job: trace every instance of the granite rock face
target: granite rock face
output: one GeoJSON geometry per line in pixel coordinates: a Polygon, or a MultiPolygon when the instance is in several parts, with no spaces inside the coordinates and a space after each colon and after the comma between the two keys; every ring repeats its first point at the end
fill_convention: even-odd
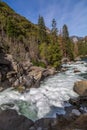
{"type": "Polygon", "coordinates": [[[29,88],[35,87],[35,88],[39,87],[40,83],[40,81],[47,77],[48,76],[55,74],[56,72],[54,68],[45,68],[47,69],[40,67],[34,66],[30,61],[29,59],[26,60],[19,63],[18,63],[13,59],[12,55],[8,54],[5,54],[2,49],[2,51],[0,51],[0,91],[2,91],[2,90],[10,87],[14,87],[18,90],[20,90],[20,92],[24,92],[27,89],[31,89],[29,88]]]}

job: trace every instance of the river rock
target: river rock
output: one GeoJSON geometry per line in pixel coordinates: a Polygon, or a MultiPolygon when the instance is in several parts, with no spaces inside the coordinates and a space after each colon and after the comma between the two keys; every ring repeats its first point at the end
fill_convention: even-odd
{"type": "Polygon", "coordinates": [[[1,112],[0,113],[0,130],[29,130],[30,127],[34,125],[33,121],[32,121],[29,119],[28,119],[25,117],[21,115],[18,115],[16,111],[14,110],[6,110],[1,112]]]}
{"type": "Polygon", "coordinates": [[[57,122],[56,118],[43,118],[38,120],[37,120],[34,125],[35,128],[37,128],[37,130],[51,130],[52,129],[53,130],[53,127],[56,126],[57,122]]]}
{"type": "Polygon", "coordinates": [[[80,116],[81,114],[81,112],[79,110],[75,109],[73,109],[72,111],[72,115],[73,114],[77,116],[80,116]]]}
{"type": "Polygon", "coordinates": [[[25,75],[24,75],[20,77],[14,82],[13,87],[18,88],[16,89],[22,92],[26,89],[28,89],[32,87],[34,87],[34,86],[36,82],[33,76],[32,77],[25,75]]]}
{"type": "Polygon", "coordinates": [[[0,86],[0,92],[2,92],[4,90],[3,87],[0,86]]]}
{"type": "Polygon", "coordinates": [[[62,70],[60,71],[64,72],[68,70],[68,68],[64,67],[60,69],[62,70]]]}
{"type": "Polygon", "coordinates": [[[69,103],[72,104],[72,105],[78,107],[76,108],[80,108],[80,106],[84,106],[87,107],[87,96],[79,96],[79,97],[72,99],[69,100],[69,103]]]}
{"type": "Polygon", "coordinates": [[[87,96],[87,81],[83,80],[85,81],[79,81],[75,82],[74,87],[75,88],[73,88],[75,92],[81,96],[87,96]]]}
{"type": "Polygon", "coordinates": [[[63,58],[62,58],[61,62],[63,63],[61,64],[66,63],[70,61],[69,58],[65,57],[63,58]]]}
{"type": "Polygon", "coordinates": [[[81,61],[81,58],[79,57],[77,57],[73,60],[77,61],[81,61]]]}
{"type": "Polygon", "coordinates": [[[75,99],[70,98],[69,101],[69,103],[73,105],[74,106],[79,107],[80,105],[80,100],[77,98],[73,98],[75,99]]]}
{"type": "Polygon", "coordinates": [[[47,68],[49,69],[45,69],[42,73],[42,75],[41,80],[45,79],[47,77],[55,74],[56,73],[58,72],[54,69],[56,68],[47,68]]]}
{"type": "Polygon", "coordinates": [[[77,73],[82,72],[76,68],[74,69],[74,73],[77,73]]]}

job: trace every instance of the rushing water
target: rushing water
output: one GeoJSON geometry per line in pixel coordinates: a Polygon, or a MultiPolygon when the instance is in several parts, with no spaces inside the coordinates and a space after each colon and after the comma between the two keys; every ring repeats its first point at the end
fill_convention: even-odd
{"type": "Polygon", "coordinates": [[[50,77],[42,82],[39,88],[31,88],[29,92],[28,93],[20,94],[19,92],[15,91],[11,88],[4,91],[0,93],[0,106],[2,110],[9,108],[14,109],[16,109],[19,113],[24,115],[29,118],[35,120],[42,117],[46,117],[48,116],[53,117],[57,114],[55,113],[62,114],[60,113],[65,114],[64,107],[70,105],[67,101],[68,101],[70,97],[74,97],[78,96],[73,90],[73,88],[74,82],[79,81],[83,79],[86,79],[87,75],[87,64],[84,60],[83,65],[82,62],[78,62],[70,64],[64,64],[63,67],[67,67],[69,69],[65,72],[61,72],[57,74],[54,76],[50,77]],[[82,72],[76,73],[74,73],[74,69],[76,68],[82,72]]]}

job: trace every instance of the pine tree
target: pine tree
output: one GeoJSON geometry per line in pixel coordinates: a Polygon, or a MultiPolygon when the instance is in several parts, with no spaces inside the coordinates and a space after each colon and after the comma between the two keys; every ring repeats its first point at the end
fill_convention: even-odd
{"type": "Polygon", "coordinates": [[[67,25],[64,25],[63,28],[63,33],[62,34],[64,39],[68,39],[69,38],[69,34],[67,25]]]}
{"type": "Polygon", "coordinates": [[[69,34],[67,25],[65,25],[64,24],[62,33],[63,41],[63,54],[66,58],[67,57],[72,60],[74,58],[73,55],[73,45],[69,37],[69,34]]]}
{"type": "Polygon", "coordinates": [[[52,35],[56,38],[58,33],[58,30],[56,26],[57,26],[56,20],[54,18],[52,21],[52,27],[51,31],[52,35]]]}
{"type": "Polygon", "coordinates": [[[40,43],[47,41],[46,40],[46,29],[44,19],[42,16],[39,16],[38,21],[39,31],[38,35],[39,33],[39,37],[40,43]]]}
{"type": "Polygon", "coordinates": [[[38,25],[40,29],[45,30],[46,29],[45,26],[44,18],[41,16],[39,16],[38,21],[38,25]]]}

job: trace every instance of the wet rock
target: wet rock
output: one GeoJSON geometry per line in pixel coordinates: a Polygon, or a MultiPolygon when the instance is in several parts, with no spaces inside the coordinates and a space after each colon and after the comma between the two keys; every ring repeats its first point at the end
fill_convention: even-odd
{"type": "Polygon", "coordinates": [[[70,61],[69,58],[65,57],[63,58],[62,58],[61,62],[63,63],[61,64],[66,63],[70,61]]]}
{"type": "Polygon", "coordinates": [[[2,104],[0,107],[3,111],[4,110],[9,109],[14,107],[14,104],[12,103],[8,103],[6,104],[2,104]]]}
{"type": "Polygon", "coordinates": [[[4,90],[3,87],[0,86],[0,92],[2,92],[4,90]]]}
{"type": "Polygon", "coordinates": [[[16,87],[16,90],[21,93],[24,93],[25,91],[25,87],[23,86],[20,86],[16,87]]]}
{"type": "Polygon", "coordinates": [[[53,128],[57,123],[55,118],[44,118],[37,120],[34,125],[34,126],[36,129],[37,130],[52,130],[53,128]]]}
{"type": "Polygon", "coordinates": [[[18,115],[16,111],[14,110],[4,110],[6,111],[2,111],[0,114],[0,129],[3,130],[10,130],[8,129],[13,130],[29,130],[30,127],[34,125],[33,121],[32,121],[29,119],[28,119],[25,117],[21,115],[18,115]]]}
{"type": "Polygon", "coordinates": [[[79,107],[80,103],[78,98],[75,98],[71,99],[70,97],[69,102],[69,103],[73,105],[74,106],[75,106],[79,107]]]}
{"type": "Polygon", "coordinates": [[[69,100],[69,103],[73,105],[73,106],[77,106],[79,108],[81,106],[87,106],[87,96],[79,96],[79,97],[72,99],[69,100]]]}
{"type": "Polygon", "coordinates": [[[55,75],[53,74],[57,73],[56,69],[53,67],[46,69],[49,71],[49,75],[55,75]]]}
{"type": "Polygon", "coordinates": [[[70,107],[65,107],[65,112],[66,112],[64,116],[66,117],[79,116],[78,113],[80,114],[80,112],[77,108],[77,106],[68,106],[70,107]],[[76,114],[76,112],[77,112],[77,113],[76,114]]]}
{"type": "Polygon", "coordinates": [[[78,94],[81,96],[87,96],[87,81],[83,80],[85,81],[79,81],[74,84],[74,86],[73,90],[78,94]]]}
{"type": "Polygon", "coordinates": [[[78,61],[82,60],[81,59],[80,57],[77,57],[73,60],[78,61]]]}
{"type": "Polygon", "coordinates": [[[39,67],[34,66],[30,67],[29,75],[34,77],[34,79],[38,80],[42,80],[47,77],[56,73],[56,70],[53,68],[49,68],[45,69],[40,67],[39,67]]]}
{"type": "Polygon", "coordinates": [[[24,89],[33,87],[35,83],[35,79],[34,79],[32,75],[32,77],[23,75],[24,76],[19,77],[19,79],[18,79],[14,82],[13,86],[16,87],[16,88],[22,86],[20,87],[24,87],[26,88],[24,89]]]}
{"type": "Polygon", "coordinates": [[[61,68],[61,71],[64,72],[68,70],[68,68],[64,67],[66,68],[61,68]]]}
{"type": "Polygon", "coordinates": [[[51,69],[45,69],[42,73],[42,75],[41,80],[45,79],[47,77],[55,74],[56,73],[58,72],[53,68],[49,68],[51,69]]]}
{"type": "Polygon", "coordinates": [[[82,72],[76,68],[74,69],[74,73],[77,73],[82,72]]]}
{"type": "Polygon", "coordinates": [[[73,109],[72,111],[72,115],[73,114],[77,116],[80,116],[81,114],[81,112],[79,110],[75,109],[73,109]]]}
{"type": "Polygon", "coordinates": [[[74,106],[72,106],[74,109],[73,108],[71,114],[73,112],[74,114],[78,116],[80,114],[82,114],[87,113],[87,96],[80,96],[74,99],[70,99],[69,102],[74,106]],[[73,111],[73,110],[74,110],[75,111],[73,111]]]}

